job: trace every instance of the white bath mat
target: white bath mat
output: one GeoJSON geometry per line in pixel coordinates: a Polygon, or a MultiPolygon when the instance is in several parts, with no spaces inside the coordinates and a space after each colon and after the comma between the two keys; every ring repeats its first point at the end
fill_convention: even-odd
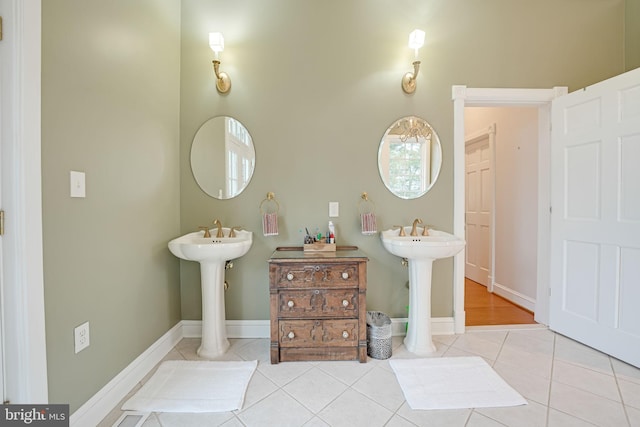
{"type": "Polygon", "coordinates": [[[396,375],[408,404],[413,410],[472,408],[514,406],[527,404],[526,400],[505,382],[481,357],[454,357],[450,358],[393,359],[389,362],[396,375]]]}
{"type": "Polygon", "coordinates": [[[249,382],[257,366],[257,361],[240,362],[236,361],[184,361],[165,361],[158,368],[156,372],[142,387],[139,391],[122,406],[122,410],[129,410],[147,412],[221,412],[230,411],[242,408],[246,390],[249,382]]]}

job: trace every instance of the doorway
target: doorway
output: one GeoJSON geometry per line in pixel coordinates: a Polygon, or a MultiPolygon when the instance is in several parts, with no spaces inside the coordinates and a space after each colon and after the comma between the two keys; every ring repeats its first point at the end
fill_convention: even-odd
{"type": "MultiPolygon", "coordinates": [[[[454,234],[461,236],[465,234],[465,107],[534,107],[538,113],[537,127],[538,133],[537,153],[538,157],[537,202],[537,220],[535,224],[524,225],[535,230],[537,238],[535,246],[536,260],[536,277],[535,320],[539,323],[548,324],[549,296],[549,263],[548,254],[549,250],[550,192],[550,104],[553,99],[567,93],[567,88],[560,87],[551,89],[516,89],[470,88],[463,86],[452,86],[452,94],[454,110],[454,234]]],[[[465,327],[464,291],[465,287],[465,254],[461,253],[454,258],[454,327],[456,333],[464,333],[465,327]]],[[[497,253],[494,259],[501,259],[497,253]]]]}
{"type": "MultiPolygon", "coordinates": [[[[538,108],[527,106],[465,107],[465,200],[466,254],[465,277],[484,286],[487,292],[496,294],[486,296],[483,300],[498,296],[505,300],[497,299],[499,303],[485,306],[485,311],[494,307],[503,315],[488,315],[485,319],[493,324],[499,319],[508,323],[521,323],[523,318],[533,318],[530,314],[535,311],[537,279],[538,149],[538,108]],[[529,312],[524,315],[521,308],[529,312]]],[[[467,291],[467,297],[481,294],[467,291]]],[[[465,287],[471,286],[467,280],[465,287]]]]}

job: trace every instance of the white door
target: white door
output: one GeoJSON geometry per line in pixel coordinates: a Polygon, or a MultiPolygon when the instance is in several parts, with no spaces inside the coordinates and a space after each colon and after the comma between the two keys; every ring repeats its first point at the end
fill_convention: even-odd
{"type": "Polygon", "coordinates": [[[552,106],[552,120],[551,199],[552,203],[551,228],[551,267],[550,328],[560,333],[636,366],[640,364],[640,68],[554,100],[552,106]]]}
{"type": "Polygon", "coordinates": [[[465,166],[466,209],[465,216],[466,255],[465,276],[470,279],[485,286],[490,286],[491,244],[491,220],[493,200],[492,156],[490,146],[490,139],[489,134],[484,134],[480,137],[471,139],[466,145],[465,166]]]}

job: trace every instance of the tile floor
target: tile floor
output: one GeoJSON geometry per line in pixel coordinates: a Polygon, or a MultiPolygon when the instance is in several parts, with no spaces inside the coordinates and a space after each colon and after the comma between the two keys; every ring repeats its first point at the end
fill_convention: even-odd
{"type": "MultiPolygon", "coordinates": [[[[438,352],[432,357],[481,356],[513,387],[528,400],[528,404],[517,407],[427,411],[410,410],[388,361],[371,359],[365,364],[354,362],[294,362],[271,365],[269,361],[269,341],[265,339],[234,339],[230,351],[220,360],[259,360],[258,367],[249,385],[242,410],[223,413],[191,414],[152,413],[143,427],[236,426],[368,426],[444,426],[448,427],[539,426],[601,426],[605,427],[640,426],[640,370],[546,329],[474,329],[462,335],[434,336],[438,352]]],[[[183,339],[165,358],[195,360],[199,339],[183,339]]],[[[411,358],[415,356],[405,350],[401,337],[393,337],[393,358],[411,358]]],[[[122,413],[119,409],[124,400],[101,422],[100,427],[111,427],[122,413]]]]}

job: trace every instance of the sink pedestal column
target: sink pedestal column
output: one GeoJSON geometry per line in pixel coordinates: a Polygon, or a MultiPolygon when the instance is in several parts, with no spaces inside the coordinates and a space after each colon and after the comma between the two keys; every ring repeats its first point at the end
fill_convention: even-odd
{"type": "Polygon", "coordinates": [[[227,336],[226,329],[225,303],[224,292],[224,283],[225,261],[221,262],[200,262],[201,274],[202,302],[202,338],[201,345],[197,351],[199,357],[207,359],[213,359],[225,353],[230,346],[227,336]]]}
{"type": "Polygon", "coordinates": [[[429,259],[423,260],[409,259],[409,285],[410,289],[409,310],[409,320],[407,334],[404,340],[405,346],[409,352],[419,355],[426,355],[434,353],[437,350],[432,341],[431,324],[431,289],[432,267],[433,261],[429,259]]]}

